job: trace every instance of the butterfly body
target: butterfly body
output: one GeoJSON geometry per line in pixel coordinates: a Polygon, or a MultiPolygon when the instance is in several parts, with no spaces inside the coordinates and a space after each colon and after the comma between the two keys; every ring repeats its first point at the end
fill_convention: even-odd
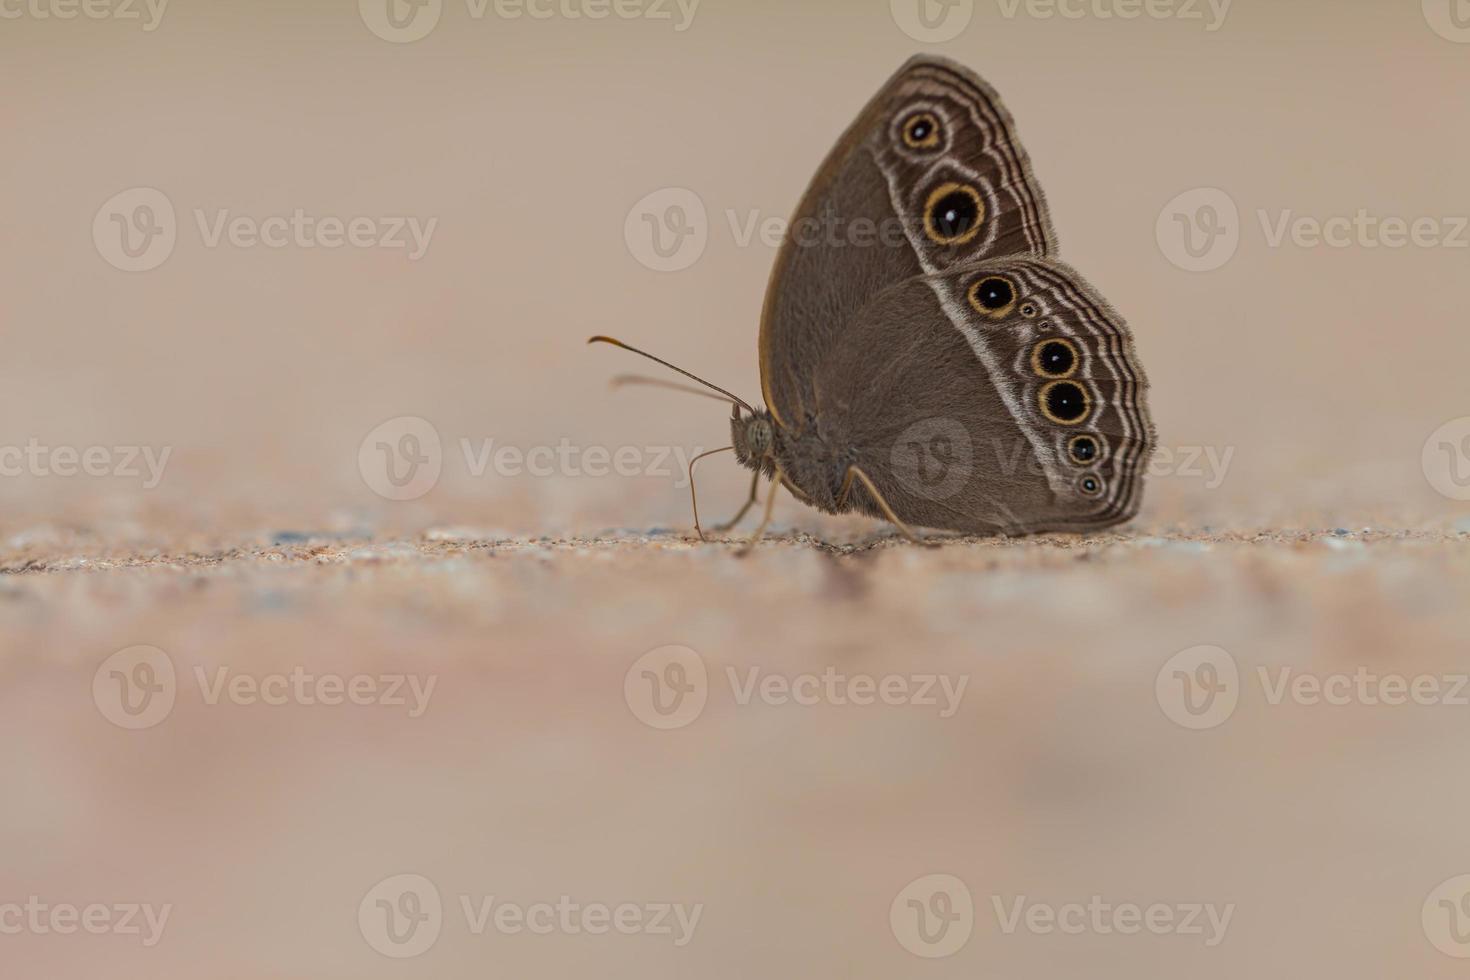
{"type": "Polygon", "coordinates": [[[789,430],[779,424],[769,411],[759,409],[753,414],[731,419],[732,442],[737,460],[745,467],[774,480],[778,472],[797,496],[805,502],[823,512],[835,514],[851,509],[851,501],[842,499],[842,487],[849,469],[859,458],[857,451],[834,434],[824,433],[813,418],[805,428],[789,430]]]}
{"type": "Polygon", "coordinates": [[[762,316],[759,350],[764,409],[740,401],[730,424],[737,460],[824,513],[860,512],[896,523],[978,534],[1085,531],[1117,524],[1137,514],[1154,435],[1145,400],[1147,384],[1126,322],[1078,272],[1056,258],[1057,240],[1047,205],[1009,114],[992,88],[966,68],[941,58],[920,55],[902,66],[837,141],[800,202],[773,270],[762,316]]]}

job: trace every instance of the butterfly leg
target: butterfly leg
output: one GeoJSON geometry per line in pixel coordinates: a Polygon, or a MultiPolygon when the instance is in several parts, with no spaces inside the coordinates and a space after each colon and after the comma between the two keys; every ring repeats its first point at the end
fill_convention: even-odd
{"type": "Polygon", "coordinates": [[[888,520],[897,527],[901,534],[911,542],[928,547],[937,547],[936,543],[927,541],[919,537],[898,517],[867,475],[855,466],[850,466],[843,484],[841,499],[845,498],[854,477],[860,482],[878,505],[888,520]]]}
{"type": "Polygon", "coordinates": [[[845,509],[847,499],[850,492],[856,470],[856,468],[850,466],[846,474],[842,485],[837,496],[835,508],[839,512],[845,509]]]}
{"type": "Polygon", "coordinates": [[[724,523],[716,526],[714,530],[721,533],[729,531],[742,520],[758,499],[758,487],[760,474],[758,469],[753,476],[748,498],[735,517],[724,523]]]}
{"type": "Polygon", "coordinates": [[[688,476],[690,487],[693,512],[696,531],[701,541],[707,541],[699,520],[697,505],[697,495],[695,490],[694,469],[698,461],[708,456],[727,451],[731,451],[735,447],[731,446],[704,452],[696,456],[690,461],[688,469],[688,476]]]}
{"type": "Polygon", "coordinates": [[[750,540],[737,552],[737,556],[743,556],[749,553],[762,538],[772,519],[774,500],[778,489],[786,483],[786,478],[780,467],[776,465],[775,472],[775,478],[772,482],[766,501],[763,518],[750,540]]]}

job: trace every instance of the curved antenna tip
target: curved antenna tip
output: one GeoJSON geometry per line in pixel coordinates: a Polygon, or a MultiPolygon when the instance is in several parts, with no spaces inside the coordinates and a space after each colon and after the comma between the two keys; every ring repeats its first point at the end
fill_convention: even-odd
{"type": "Polygon", "coordinates": [[[704,386],[717,392],[752,414],[757,414],[754,408],[734,394],[666,361],[638,348],[634,347],[612,337],[601,335],[594,335],[588,339],[588,344],[599,342],[610,344],[634,353],[667,367],[704,386]]]}

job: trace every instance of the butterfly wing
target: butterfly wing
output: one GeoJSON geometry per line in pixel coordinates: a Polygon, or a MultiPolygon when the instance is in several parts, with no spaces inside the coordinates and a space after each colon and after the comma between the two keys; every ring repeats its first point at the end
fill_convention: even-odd
{"type": "MultiPolygon", "coordinates": [[[[848,335],[812,373],[813,389],[819,393],[816,426],[821,444],[851,448],[846,461],[863,469],[899,517],[916,525],[975,533],[1090,530],[1126,520],[1137,512],[1154,436],[1145,401],[1147,385],[1126,323],[1081,275],[1055,259],[1010,256],[912,279],[882,292],[851,324],[848,335]]],[[[862,512],[883,517],[875,501],[855,487],[852,502],[862,512]]]]}
{"type": "Polygon", "coordinates": [[[829,154],[800,202],[772,274],[762,319],[760,345],[762,385],[767,406],[784,427],[802,427],[814,403],[808,372],[840,341],[847,326],[885,289],[911,278],[1000,254],[1052,255],[1057,243],[1046,205],[1009,114],[994,91],[974,73],[946,59],[920,55],[907,62],[869,103],[829,154]]]}
{"type": "MultiPolygon", "coordinates": [[[[1008,113],[992,89],[960,65],[923,55],[908,62],[876,96],[832,151],[802,201],[769,289],[761,336],[762,381],[768,406],[797,449],[791,476],[819,506],[831,505],[850,465],[861,468],[901,519],[917,525],[978,533],[1082,530],[1113,524],[1136,513],[1153,436],[1144,401],[1146,386],[1126,324],[1082,276],[1053,258],[1057,242],[1043,197],[1008,113]],[[875,223],[878,239],[858,239],[859,221],[875,223]]],[[[882,513],[867,491],[856,485],[844,502],[877,517],[882,513]]]]}

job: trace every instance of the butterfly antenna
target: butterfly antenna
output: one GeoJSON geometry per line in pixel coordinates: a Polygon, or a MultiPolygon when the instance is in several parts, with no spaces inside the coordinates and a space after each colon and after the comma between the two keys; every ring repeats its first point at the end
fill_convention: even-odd
{"type": "Polygon", "coordinates": [[[617,388],[632,386],[653,387],[682,392],[725,403],[729,401],[724,397],[696,387],[662,379],[632,374],[623,374],[616,376],[610,380],[610,387],[617,388]]]}
{"type": "Polygon", "coordinates": [[[719,393],[729,399],[735,404],[744,408],[752,414],[757,414],[755,409],[742,399],[732,393],[662,359],[611,337],[600,335],[589,338],[588,343],[606,343],[629,351],[644,357],[671,369],[700,384],[719,393]]]}

